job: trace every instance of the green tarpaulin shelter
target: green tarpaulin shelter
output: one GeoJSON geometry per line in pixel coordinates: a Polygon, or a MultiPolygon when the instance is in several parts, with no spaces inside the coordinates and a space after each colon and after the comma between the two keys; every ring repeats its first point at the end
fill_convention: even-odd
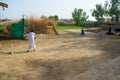
{"type": "Polygon", "coordinates": [[[24,30],[25,20],[23,18],[20,22],[12,24],[11,30],[11,34],[13,38],[17,38],[22,39],[24,38],[24,30]]]}

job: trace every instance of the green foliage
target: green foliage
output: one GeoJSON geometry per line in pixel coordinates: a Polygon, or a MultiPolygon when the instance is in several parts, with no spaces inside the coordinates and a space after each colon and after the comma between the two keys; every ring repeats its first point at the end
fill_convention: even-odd
{"type": "Polygon", "coordinates": [[[109,14],[110,12],[111,20],[114,22],[119,22],[120,20],[120,0],[111,0],[110,3],[110,9],[109,14]]]}
{"type": "Polygon", "coordinates": [[[54,16],[49,16],[48,18],[50,19],[54,19],[54,16]]]}
{"type": "MultiPolygon", "coordinates": [[[[100,21],[104,21],[105,19],[104,20],[103,16],[109,17],[110,16],[111,17],[111,21],[114,22],[118,23],[119,21],[120,23],[120,0],[111,0],[107,1],[107,0],[106,1],[103,7],[101,4],[97,4],[96,7],[96,9],[93,9],[92,12],[92,16],[94,16],[96,20],[100,22],[100,21]]],[[[109,22],[110,22],[109,18],[108,21],[109,22]]]]}
{"type": "Polygon", "coordinates": [[[97,27],[101,26],[100,25],[99,22],[89,21],[82,23],[79,25],[82,26],[86,28],[97,27]]]}
{"type": "MultiPolygon", "coordinates": [[[[41,19],[47,19],[47,17],[43,15],[42,14],[41,19]]],[[[33,17],[35,16],[30,16],[33,17]]]]}
{"type": "Polygon", "coordinates": [[[75,21],[77,27],[78,26],[83,22],[86,22],[89,16],[88,17],[85,11],[84,13],[82,9],[78,9],[76,8],[75,8],[73,13],[72,11],[72,16],[75,21]]]}
{"type": "Polygon", "coordinates": [[[59,19],[59,18],[56,14],[54,17],[57,22],[59,19]]]}
{"type": "Polygon", "coordinates": [[[104,6],[104,15],[107,16],[109,15],[109,1],[106,0],[104,6]]]}
{"type": "Polygon", "coordinates": [[[82,22],[86,22],[89,17],[90,16],[87,16],[86,12],[83,12],[81,19],[82,22]]]}
{"type": "Polygon", "coordinates": [[[104,11],[104,7],[103,9],[102,5],[98,4],[96,5],[96,9],[93,9],[92,16],[94,16],[97,21],[99,22],[103,20],[104,11]]]}
{"type": "Polygon", "coordinates": [[[59,19],[57,15],[53,16],[50,16],[47,18],[52,19],[54,19],[52,20],[58,21],[59,19]]]}

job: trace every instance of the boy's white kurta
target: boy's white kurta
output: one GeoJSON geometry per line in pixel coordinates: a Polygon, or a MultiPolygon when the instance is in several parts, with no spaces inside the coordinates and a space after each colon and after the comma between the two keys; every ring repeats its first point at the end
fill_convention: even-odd
{"type": "Polygon", "coordinates": [[[34,40],[36,36],[37,35],[33,32],[29,32],[28,36],[29,40],[29,45],[28,50],[29,52],[32,47],[34,48],[35,51],[36,49],[35,40],[34,40]]]}

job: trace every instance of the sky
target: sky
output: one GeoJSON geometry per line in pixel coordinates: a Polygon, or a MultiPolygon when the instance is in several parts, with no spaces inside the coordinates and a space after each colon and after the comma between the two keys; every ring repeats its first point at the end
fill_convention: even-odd
{"type": "Polygon", "coordinates": [[[107,0],[0,0],[0,2],[4,2],[8,4],[8,8],[7,8],[3,11],[2,7],[0,7],[0,18],[5,19],[18,19],[22,18],[23,13],[25,16],[29,16],[33,15],[37,17],[41,17],[43,15],[48,17],[49,16],[54,15],[58,15],[59,19],[72,19],[72,13],[76,7],[78,9],[83,9],[83,12],[84,10],[87,14],[88,16],[89,14],[89,19],[87,20],[95,20],[91,15],[91,10],[94,9],[95,9],[95,5],[98,4],[105,4],[103,3],[107,0]]]}

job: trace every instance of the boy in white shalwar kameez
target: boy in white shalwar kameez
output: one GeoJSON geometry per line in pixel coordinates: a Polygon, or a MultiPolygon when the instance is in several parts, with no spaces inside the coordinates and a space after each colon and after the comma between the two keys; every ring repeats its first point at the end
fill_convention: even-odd
{"type": "Polygon", "coordinates": [[[33,30],[31,30],[28,35],[29,41],[29,46],[27,50],[28,53],[33,46],[35,52],[36,49],[35,40],[34,40],[36,36],[36,35],[33,30]]]}

